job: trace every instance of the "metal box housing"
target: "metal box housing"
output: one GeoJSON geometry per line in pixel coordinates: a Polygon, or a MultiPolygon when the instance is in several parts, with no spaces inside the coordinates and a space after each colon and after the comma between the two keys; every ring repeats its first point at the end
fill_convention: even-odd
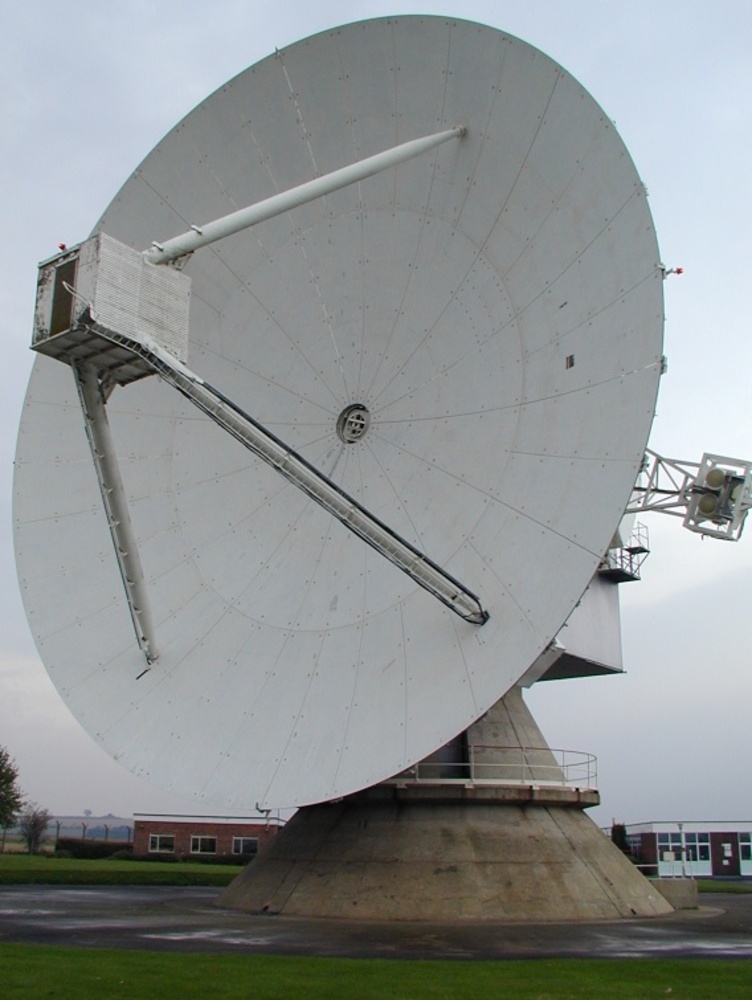
{"type": "Polygon", "coordinates": [[[107,332],[112,331],[147,345],[154,342],[182,362],[187,360],[190,289],[190,278],[172,267],[148,264],[141,253],[100,232],[88,240],[41,264],[39,270],[32,349],[71,364],[89,364],[121,385],[153,373],[138,357],[107,339],[107,332]]]}

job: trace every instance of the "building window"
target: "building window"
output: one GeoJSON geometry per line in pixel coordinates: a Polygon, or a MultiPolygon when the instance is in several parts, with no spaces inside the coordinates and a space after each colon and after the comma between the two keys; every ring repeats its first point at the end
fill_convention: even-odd
{"type": "Polygon", "coordinates": [[[752,861],[752,833],[740,833],[739,836],[740,860],[745,861],[752,861]]]}
{"type": "Polygon", "coordinates": [[[663,861],[673,861],[681,858],[681,836],[677,833],[673,834],[669,833],[658,833],[657,838],[659,859],[663,861]]]}
{"type": "Polygon", "coordinates": [[[206,854],[216,854],[216,837],[203,836],[197,835],[192,835],[191,840],[191,853],[206,854]]]}
{"type": "Polygon", "coordinates": [[[234,836],[232,844],[232,853],[242,855],[255,855],[258,851],[258,838],[254,837],[234,836]]]}
{"type": "Polygon", "coordinates": [[[684,850],[685,860],[693,862],[702,861],[710,861],[710,833],[699,833],[689,832],[684,835],[684,842],[682,846],[682,835],[678,833],[661,833],[657,835],[659,859],[663,861],[680,861],[684,850]]]}
{"type": "Polygon", "coordinates": [[[709,833],[686,833],[685,840],[687,860],[694,861],[710,861],[710,852],[709,833]]]}
{"type": "Polygon", "coordinates": [[[149,852],[174,853],[175,843],[175,839],[174,835],[160,834],[150,834],[149,839],[149,852]]]}

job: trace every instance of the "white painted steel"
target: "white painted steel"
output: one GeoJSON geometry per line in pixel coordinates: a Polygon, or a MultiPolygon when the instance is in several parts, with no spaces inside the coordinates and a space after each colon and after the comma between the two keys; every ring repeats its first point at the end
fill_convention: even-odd
{"type": "Polygon", "coordinates": [[[530,787],[568,787],[583,790],[598,790],[597,757],[589,753],[548,747],[512,746],[485,744],[470,744],[470,759],[466,762],[421,761],[406,771],[388,779],[388,783],[398,787],[408,787],[416,785],[462,785],[466,787],[524,785],[530,787]],[[476,751],[481,752],[481,759],[476,759],[476,751]]]}
{"type": "Polygon", "coordinates": [[[38,647],[56,685],[83,725],[120,761],[159,784],[229,809],[300,804],[343,795],[408,768],[477,719],[517,681],[556,635],[588,584],[621,518],[642,460],[654,410],[662,353],[662,273],[645,190],[610,120],[571,76],[538,51],[493,29],[442,18],[408,17],[360,23],[315,36],[279,52],[232,80],[175,128],[129,179],[99,222],[104,231],[138,249],[201,218],[217,218],[413,137],[464,124],[466,137],[200,250],[184,266],[192,281],[189,365],[399,533],[480,594],[492,617],[482,628],[464,623],[155,378],[116,390],[107,406],[154,613],[161,659],[143,678],[91,465],[70,370],[45,356],[35,362],[19,436],[15,490],[16,546],[22,591],[38,647]],[[368,408],[371,426],[356,443],[344,443],[337,433],[338,416],[354,402],[368,408]]]}
{"type": "MultiPolygon", "coordinates": [[[[417,583],[465,620],[477,625],[484,624],[488,616],[476,596],[465,588],[461,582],[449,576],[426,555],[397,535],[356,500],[247,414],[157,344],[134,340],[108,330],[104,335],[113,343],[133,351],[134,357],[144,359],[151,371],[181,393],[218,425],[308,496],[417,583]]],[[[92,447],[96,467],[105,458],[109,458],[112,449],[105,447],[103,455],[92,447]]],[[[119,556],[124,555],[114,527],[113,537],[119,556]]],[[[131,585],[130,577],[125,576],[126,585],[131,585]]],[[[125,547],[125,554],[135,545],[125,547]]]]}
{"type": "Polygon", "coordinates": [[[111,535],[138,644],[149,666],[159,657],[148,594],[140,559],[137,541],[133,529],[115,448],[110,431],[104,399],[96,371],[90,367],[74,370],[90,450],[111,535]]]}
{"type": "Polygon", "coordinates": [[[740,540],[748,512],[752,507],[752,462],[728,456],[705,453],[700,463],[672,459],[658,454],[650,449],[646,449],[644,466],[629,503],[628,512],[655,511],[683,518],[683,527],[706,536],[731,541],[740,540]]]}
{"type": "Polygon", "coordinates": [[[194,224],[189,231],[164,242],[153,241],[151,249],[144,252],[145,259],[151,264],[163,264],[177,259],[219,240],[355,183],[431,150],[451,139],[458,138],[465,134],[465,128],[458,126],[433,135],[417,138],[348,165],[223,217],[198,226],[194,224]]]}
{"type": "Polygon", "coordinates": [[[87,311],[105,326],[137,339],[155,340],[181,361],[185,362],[188,344],[189,302],[190,280],[177,269],[148,266],[142,254],[100,232],[77,247],[71,248],[40,265],[37,300],[32,344],[36,349],[55,354],[55,337],[50,335],[55,277],[58,265],[76,261],[75,288],[69,288],[75,302],[72,319],[78,321],[87,311]]]}

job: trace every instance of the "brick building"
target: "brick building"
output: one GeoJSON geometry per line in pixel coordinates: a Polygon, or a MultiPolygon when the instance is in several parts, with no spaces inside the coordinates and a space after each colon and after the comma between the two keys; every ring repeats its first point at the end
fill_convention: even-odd
{"type": "Polygon", "coordinates": [[[655,822],[627,825],[626,832],[631,852],[646,875],[661,877],[677,877],[683,875],[694,877],[752,877],[752,821],[742,822],[688,822],[655,822]]]}
{"type": "Polygon", "coordinates": [[[133,852],[135,856],[160,854],[185,858],[190,857],[207,859],[221,857],[249,858],[259,852],[277,834],[280,824],[275,820],[263,821],[235,817],[134,814],[133,852]]]}

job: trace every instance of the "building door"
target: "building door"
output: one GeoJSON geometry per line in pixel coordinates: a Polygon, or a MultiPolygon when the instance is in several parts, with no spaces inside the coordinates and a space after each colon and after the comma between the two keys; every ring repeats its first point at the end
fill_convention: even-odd
{"type": "Polygon", "coordinates": [[[711,838],[712,871],[714,876],[737,877],[741,875],[739,852],[738,833],[712,833],[711,838]]]}

